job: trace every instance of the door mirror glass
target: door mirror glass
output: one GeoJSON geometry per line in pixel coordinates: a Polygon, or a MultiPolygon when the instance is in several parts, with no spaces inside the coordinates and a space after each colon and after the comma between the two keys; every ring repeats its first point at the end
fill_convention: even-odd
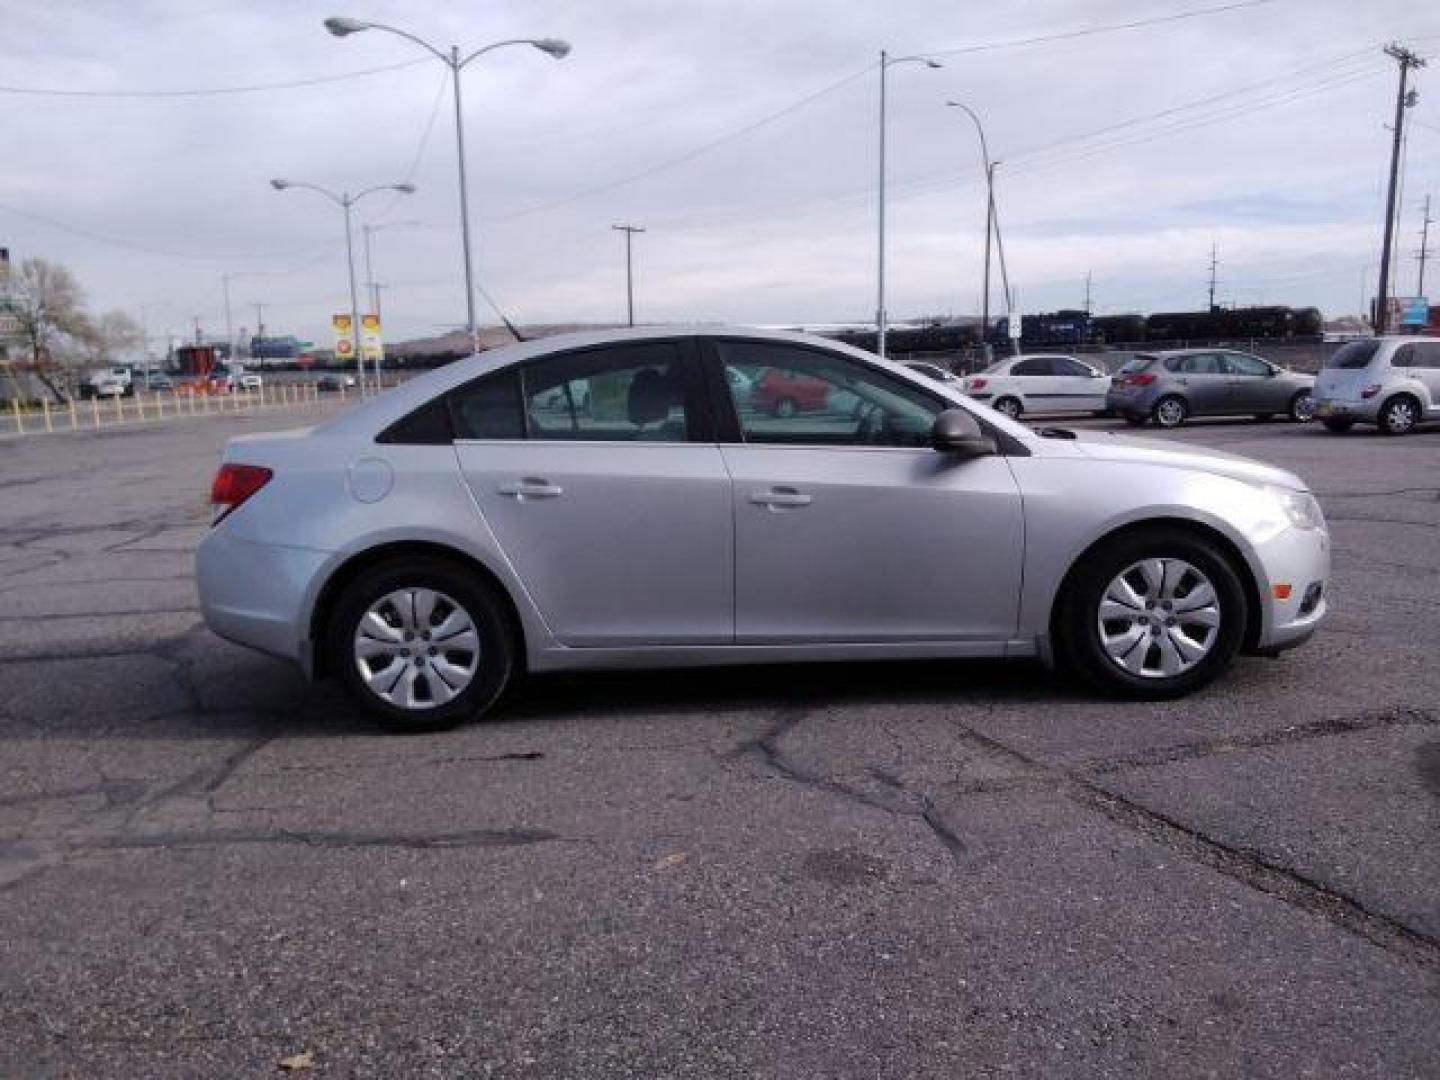
{"type": "Polygon", "coordinates": [[[931,444],[937,452],[969,457],[993,454],[997,452],[995,440],[984,433],[980,425],[970,413],[962,409],[948,409],[937,415],[931,430],[931,444]]]}

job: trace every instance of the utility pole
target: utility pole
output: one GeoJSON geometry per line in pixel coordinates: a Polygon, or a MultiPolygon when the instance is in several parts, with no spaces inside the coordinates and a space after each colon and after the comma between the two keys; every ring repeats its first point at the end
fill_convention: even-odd
{"type": "Polygon", "coordinates": [[[1212,242],[1212,248],[1210,264],[1210,273],[1208,291],[1208,310],[1212,312],[1215,310],[1215,295],[1217,282],[1218,252],[1218,246],[1212,242]]]}
{"type": "Polygon", "coordinates": [[[1085,279],[1085,294],[1084,309],[1087,316],[1092,315],[1092,296],[1091,292],[1092,278],[1091,272],[1087,271],[1085,279]]]}
{"type": "Polygon", "coordinates": [[[253,305],[256,312],[256,339],[260,342],[262,350],[264,347],[264,340],[265,328],[263,320],[263,303],[257,302],[253,305]]]}
{"type": "Polygon", "coordinates": [[[202,344],[202,334],[199,314],[192,317],[194,328],[194,340],[196,345],[202,344]]]}
{"type": "Polygon", "coordinates": [[[1431,205],[1431,198],[1428,194],[1425,200],[1422,227],[1421,244],[1416,256],[1418,264],[1418,276],[1416,293],[1417,297],[1424,297],[1425,268],[1428,257],[1428,230],[1433,221],[1430,215],[1431,205]]]}
{"type": "Polygon", "coordinates": [[[611,226],[614,230],[623,232],[625,237],[626,274],[627,292],[627,325],[634,327],[633,261],[632,256],[632,238],[635,233],[643,233],[647,230],[643,227],[631,224],[619,224],[611,226]]]}
{"type": "Polygon", "coordinates": [[[1384,49],[1385,54],[1397,61],[1399,71],[1383,240],[1376,301],[1375,330],[1378,336],[1388,331],[1389,313],[1388,308],[1389,274],[1392,252],[1400,158],[1406,108],[1414,105],[1417,97],[1412,93],[1407,94],[1407,83],[1410,69],[1425,66],[1425,59],[1397,44],[1391,44],[1384,49]]]}

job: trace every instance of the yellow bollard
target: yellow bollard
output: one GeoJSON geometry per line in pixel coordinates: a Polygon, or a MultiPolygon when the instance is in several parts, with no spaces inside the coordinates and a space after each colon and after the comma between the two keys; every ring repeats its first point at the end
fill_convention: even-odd
{"type": "Polygon", "coordinates": [[[121,395],[113,395],[113,399],[115,406],[115,410],[117,418],[117,423],[123,423],[124,417],[123,405],[121,399],[121,395]]]}
{"type": "Polygon", "coordinates": [[[12,398],[12,405],[16,427],[17,434],[24,434],[25,432],[21,407],[18,398],[12,398]]]}
{"type": "Polygon", "coordinates": [[[68,396],[68,410],[70,415],[71,429],[73,431],[78,429],[78,411],[73,394],[68,396]]]}
{"type": "Polygon", "coordinates": [[[53,428],[51,415],[47,398],[42,398],[42,409],[46,433],[53,433],[53,428]]]}
{"type": "Polygon", "coordinates": [[[98,396],[91,397],[93,418],[94,427],[98,430],[101,425],[100,409],[98,396]]]}
{"type": "Polygon", "coordinates": [[[136,395],[135,402],[138,421],[143,423],[145,419],[144,408],[144,396],[136,395]]]}

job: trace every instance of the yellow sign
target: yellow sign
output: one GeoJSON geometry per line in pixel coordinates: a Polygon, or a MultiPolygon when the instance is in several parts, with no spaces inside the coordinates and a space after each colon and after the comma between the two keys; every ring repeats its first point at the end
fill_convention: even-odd
{"type": "Polygon", "coordinates": [[[362,354],[366,360],[378,363],[382,361],[384,353],[380,319],[378,315],[373,313],[367,313],[361,316],[361,326],[360,345],[362,354]]]}
{"type": "Polygon", "coordinates": [[[337,360],[348,361],[354,360],[356,352],[352,315],[346,314],[334,314],[332,318],[332,325],[335,336],[335,353],[337,360]]]}

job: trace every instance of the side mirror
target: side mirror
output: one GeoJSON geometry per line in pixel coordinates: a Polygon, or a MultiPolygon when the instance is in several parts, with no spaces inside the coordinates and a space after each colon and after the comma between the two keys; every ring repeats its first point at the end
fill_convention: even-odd
{"type": "Polygon", "coordinates": [[[931,446],[938,452],[966,457],[972,457],[996,454],[998,449],[994,439],[986,435],[980,425],[968,411],[956,408],[943,411],[935,419],[931,432],[931,446]]]}

